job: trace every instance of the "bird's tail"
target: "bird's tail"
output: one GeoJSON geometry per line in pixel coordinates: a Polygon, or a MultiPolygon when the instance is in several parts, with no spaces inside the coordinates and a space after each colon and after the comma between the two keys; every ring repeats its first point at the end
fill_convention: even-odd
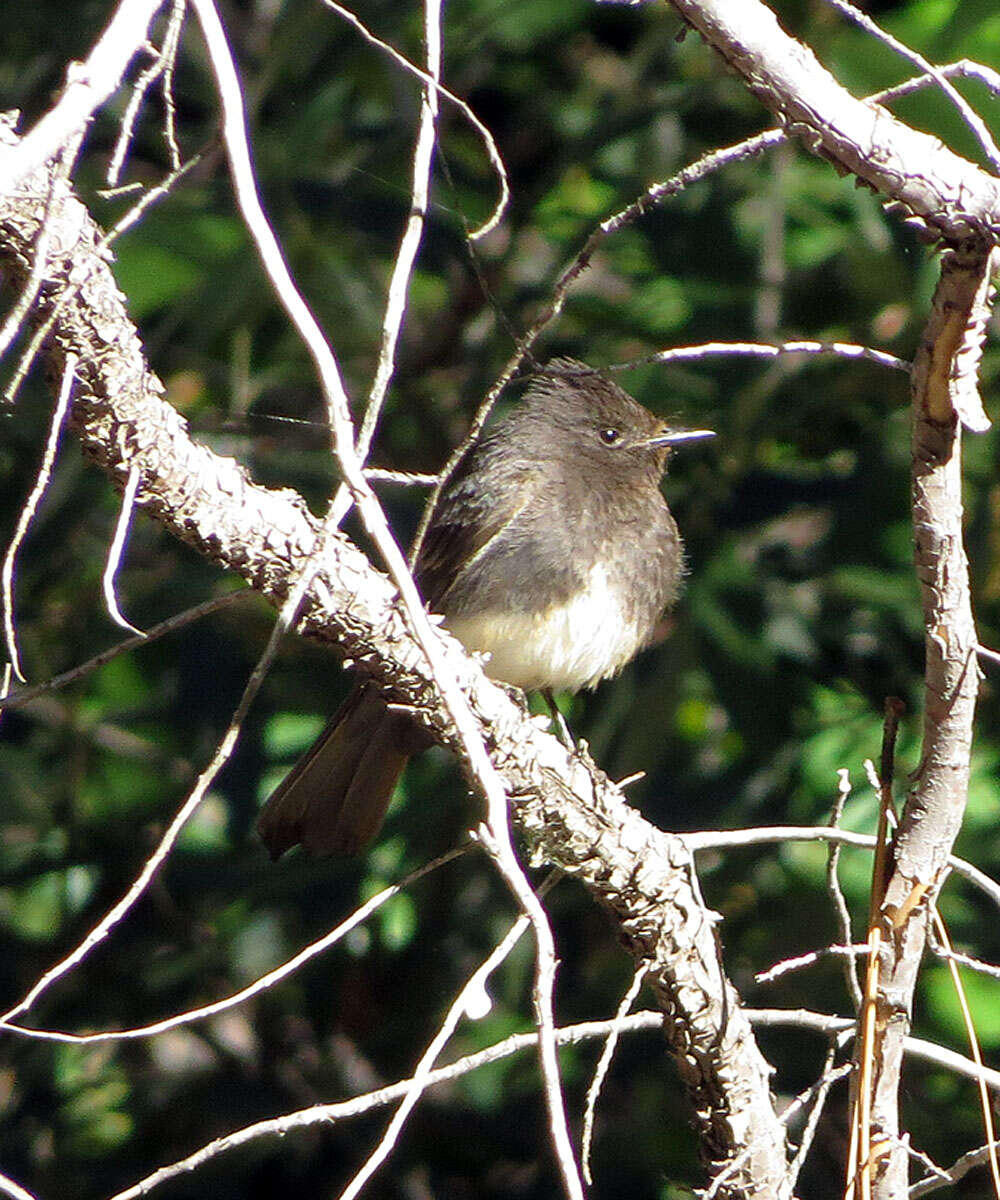
{"type": "Polygon", "coordinates": [[[375,837],[382,825],[395,786],[410,756],[430,743],[426,734],[406,715],[389,709],[375,687],[358,683],[311,748],[269,798],[257,820],[257,830],[274,860],[300,842],[311,855],[356,854],[375,837]]]}

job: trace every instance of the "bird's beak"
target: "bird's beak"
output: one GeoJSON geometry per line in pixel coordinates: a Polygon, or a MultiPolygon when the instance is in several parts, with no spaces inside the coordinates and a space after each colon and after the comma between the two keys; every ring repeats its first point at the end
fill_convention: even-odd
{"type": "Polygon", "coordinates": [[[646,444],[653,447],[662,446],[671,446],[684,442],[704,439],[716,436],[715,431],[700,429],[689,430],[685,429],[667,429],[660,434],[650,438],[646,444]]]}

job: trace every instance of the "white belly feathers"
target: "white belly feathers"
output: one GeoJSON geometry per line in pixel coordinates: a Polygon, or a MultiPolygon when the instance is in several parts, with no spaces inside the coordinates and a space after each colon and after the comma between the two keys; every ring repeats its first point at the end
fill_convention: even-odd
{"type": "Polygon", "coordinates": [[[470,650],[489,653],[490,658],[485,668],[489,676],[527,690],[545,687],[573,690],[590,687],[613,674],[641,648],[644,632],[622,616],[623,606],[603,566],[593,567],[588,586],[577,598],[539,614],[513,610],[453,616],[444,624],[470,650]]]}

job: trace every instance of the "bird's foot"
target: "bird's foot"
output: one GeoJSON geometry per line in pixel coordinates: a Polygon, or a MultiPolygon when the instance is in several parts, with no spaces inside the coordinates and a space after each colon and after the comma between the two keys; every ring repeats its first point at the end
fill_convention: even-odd
{"type": "Polygon", "coordinates": [[[552,688],[544,688],[541,693],[549,707],[556,734],[565,747],[570,751],[576,753],[577,745],[561,712],[556,703],[552,688]]]}

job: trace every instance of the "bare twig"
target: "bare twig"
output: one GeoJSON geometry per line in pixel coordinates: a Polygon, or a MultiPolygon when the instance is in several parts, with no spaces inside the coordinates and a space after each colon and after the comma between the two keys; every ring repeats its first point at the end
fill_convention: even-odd
{"type": "MultiPolygon", "coordinates": [[[[747,1008],[746,1013],[754,1027],[786,1027],[812,1031],[825,1036],[837,1035],[839,1046],[846,1045],[854,1037],[857,1027],[856,1018],[819,1013],[800,1009],[765,1009],[747,1008]]],[[[908,1036],[905,1040],[906,1054],[974,1081],[982,1077],[993,1091],[1000,1092],[1000,1071],[986,1067],[981,1069],[975,1062],[951,1049],[923,1039],[908,1036]]]]}
{"type": "Polygon", "coordinates": [[[118,520],[109,550],[102,581],[105,604],[109,615],[116,624],[144,638],[144,633],[129,622],[121,613],[115,591],[115,579],[126,541],[140,481],[140,474],[134,464],[130,471],[122,498],[118,520]]]}
{"type": "Polygon", "coordinates": [[[509,185],[506,170],[494,138],[487,126],[478,118],[468,104],[440,83],[432,73],[426,72],[408,60],[397,50],[370,31],[353,12],[333,0],[321,0],[326,7],[337,13],[352,25],[370,43],[387,52],[402,68],[420,79],[437,93],[455,105],[476,130],[483,142],[499,182],[500,195],[492,213],[485,223],[470,234],[473,239],[479,239],[495,229],[503,217],[509,202],[509,185]]]}
{"type": "Polygon", "coordinates": [[[389,285],[376,373],[356,446],[356,452],[362,463],[366,460],[382,409],[395,364],[395,355],[404,315],[409,281],[422,237],[429,200],[431,168],[435,145],[441,60],[440,0],[425,0],[424,33],[427,62],[427,78],[423,89],[417,138],[413,156],[410,209],[405,229],[397,252],[389,285]]]}
{"type": "MultiPolygon", "coordinates": [[[[828,855],[826,875],[827,889],[832,901],[837,919],[842,945],[851,945],[852,933],[850,915],[839,881],[838,870],[841,844],[832,841],[828,855]]],[[[839,828],[845,804],[851,790],[849,770],[842,767],[838,772],[839,781],[838,794],[829,823],[831,828],[839,828]]],[[[862,995],[853,960],[846,957],[843,962],[845,983],[855,1011],[861,1009],[862,995]]]]}
{"type": "Polygon", "coordinates": [[[938,1168],[935,1174],[910,1186],[906,1194],[909,1200],[913,1200],[957,1183],[975,1168],[988,1162],[991,1155],[996,1153],[998,1146],[995,1142],[962,1155],[951,1167],[943,1170],[938,1168]]]}
{"type": "Polygon", "coordinates": [[[83,133],[90,117],[116,90],[131,60],[145,45],[149,26],[165,0],[122,0],[107,27],[84,62],[70,64],[65,85],[58,101],[22,139],[12,144],[0,144],[0,193],[9,194],[33,171],[52,158],[76,136],[83,133]]]}
{"type": "Polygon", "coordinates": [[[60,295],[43,322],[39,325],[20,358],[16,369],[5,391],[5,399],[13,404],[22,383],[41,348],[60,316],[92,276],[98,263],[103,261],[101,253],[120,236],[134,225],[151,206],[168,194],[173,187],[200,159],[195,155],[159,184],[147,191],[136,203],[99,241],[94,255],[61,290],[60,295]]]}
{"type": "Polygon", "coordinates": [[[20,513],[0,571],[0,602],[3,608],[4,631],[10,664],[17,679],[24,682],[16,638],[14,600],[14,573],[17,555],[26,533],[49,482],[61,432],[69,406],[77,360],[76,355],[67,356],[57,401],[50,424],[46,445],[35,483],[20,513]]]}
{"type": "Polygon", "coordinates": [[[587,1093],[581,1147],[581,1157],[585,1182],[590,1186],[593,1182],[590,1166],[590,1157],[594,1117],[598,1098],[616,1049],[624,1019],[628,1014],[641,987],[646,974],[646,968],[641,964],[636,970],[632,980],[617,1009],[613,1025],[603,1048],[587,1093]]]}
{"type": "MultiPolygon", "coordinates": [[[[986,86],[994,97],[1000,96],[1000,74],[986,65],[973,60],[964,59],[945,65],[938,65],[935,73],[949,79],[956,78],[974,79],[986,86]]],[[[886,104],[935,84],[937,75],[921,74],[868,98],[882,104],[886,104]]]]}
{"type": "MultiPolygon", "coordinates": [[[[997,1159],[992,1111],[986,1080],[983,1075],[983,1063],[973,1019],[956,961],[953,957],[947,960],[967,1034],[971,1055],[979,1071],[977,1082],[979,1092],[991,1174],[995,1198],[1000,1196],[1000,1166],[997,1159]]],[[[932,909],[932,921],[939,939],[946,949],[951,950],[950,937],[936,904],[932,909]]]]}
{"type": "Polygon", "coordinates": [[[933,64],[887,32],[870,17],[847,0],[824,0],[851,21],[926,73],[952,102],[979,143],[994,173],[1000,173],[1000,154],[985,122],[950,82],[945,74],[933,64]]]}
{"type": "Polygon", "coordinates": [[[830,1044],[819,1078],[815,1087],[815,1095],[795,1154],[789,1169],[793,1187],[796,1182],[807,1157],[816,1133],[829,1093],[835,1083],[852,1069],[847,1065],[839,1070],[834,1067],[837,1051],[837,1044],[834,1039],[830,1044]]]}
{"type": "MultiPolygon", "coordinates": [[[[833,842],[868,849],[875,849],[875,836],[842,829],[834,830],[827,826],[814,827],[804,826],[767,826],[738,830],[700,831],[679,835],[687,846],[695,853],[717,849],[734,848],[785,841],[792,842],[833,842]]],[[[1000,885],[966,860],[950,855],[946,861],[948,868],[968,881],[1000,906],[1000,885]]]]}
{"type": "Polygon", "coordinates": [[[758,984],[769,984],[789,973],[814,965],[829,956],[841,958],[850,964],[857,958],[868,955],[868,944],[853,944],[851,945],[833,945],[780,961],[768,969],[755,974],[754,979],[758,984]]]}
{"type": "Polygon", "coordinates": [[[621,364],[614,364],[601,369],[610,372],[631,369],[638,365],[684,361],[696,361],[713,357],[751,357],[768,359],[794,355],[811,356],[832,356],[855,360],[869,361],[881,366],[909,373],[910,364],[894,355],[870,347],[849,343],[793,340],[771,344],[760,342],[708,342],[693,346],[671,348],[621,364]]]}
{"type": "Polygon", "coordinates": [[[937,956],[947,961],[951,961],[994,979],[1000,979],[1000,965],[985,962],[973,956],[954,950],[950,944],[944,946],[936,936],[932,928],[928,933],[928,945],[932,952],[937,956]]]}
{"type": "Polygon", "coordinates": [[[36,1200],[36,1197],[11,1179],[5,1175],[0,1175],[0,1191],[9,1196],[13,1200],[36,1200]]]}
{"type": "Polygon", "coordinates": [[[426,875],[465,853],[470,848],[468,843],[424,865],[399,882],[383,889],[321,938],[305,947],[290,959],[232,995],[190,1011],[178,1013],[146,1026],[84,1034],[27,1027],[8,1020],[0,1020],[0,1027],[34,1040],[76,1044],[92,1044],[111,1041],[139,1039],[156,1035],[176,1027],[217,1015],[265,991],[343,939],[347,934],[360,925],[388,901],[426,875]]]}
{"type": "MultiPolygon", "coordinates": [[[[130,100],[120,124],[118,138],[107,169],[106,178],[109,188],[117,187],[125,156],[132,139],[135,121],[144,98],[149,88],[160,76],[172,71],[178,48],[186,0],[172,0],[171,10],[162,45],[153,62],[143,70],[133,86],[130,100]]],[[[176,170],[179,165],[172,108],[168,102],[166,126],[166,138],[171,157],[172,168],[176,170]]]]}
{"type": "Polygon", "coordinates": [[[33,249],[32,263],[28,277],[16,301],[0,329],[0,359],[5,355],[37,297],[40,288],[47,274],[48,262],[48,251],[51,238],[52,223],[50,219],[55,205],[61,200],[80,142],[78,136],[74,141],[72,154],[64,153],[61,157],[60,170],[52,176],[47,202],[45,217],[38,230],[33,249]]]}
{"type": "Polygon", "coordinates": [[[254,596],[251,590],[243,590],[212,599],[158,623],[145,632],[124,640],[79,665],[36,685],[26,686],[0,697],[0,710],[18,707],[42,695],[66,686],[86,676],[120,655],[152,642],[165,635],[182,628],[196,620],[254,596]]]}
{"type": "Polygon", "coordinates": [[[176,61],[186,4],[186,0],[173,0],[174,5],[161,53],[165,63],[161,89],[164,108],[163,136],[167,147],[171,172],[177,172],[181,166],[181,155],[176,132],[176,113],[173,87],[176,61]]]}
{"type": "Polygon", "coordinates": [[[385,483],[403,486],[433,486],[438,480],[438,474],[397,471],[379,468],[366,467],[364,473],[366,478],[375,483],[385,483]]]}
{"type": "Polygon", "coordinates": [[[491,974],[506,958],[532,923],[526,915],[521,915],[512,925],[505,936],[467,981],[453,1001],[439,1029],[423,1054],[410,1081],[401,1103],[375,1149],[350,1181],[341,1194],[340,1200],[355,1200],[381,1164],[386,1160],[394,1148],[407,1117],[429,1085],[436,1060],[452,1035],[459,1022],[466,1014],[469,1001],[483,991],[491,974]]]}

